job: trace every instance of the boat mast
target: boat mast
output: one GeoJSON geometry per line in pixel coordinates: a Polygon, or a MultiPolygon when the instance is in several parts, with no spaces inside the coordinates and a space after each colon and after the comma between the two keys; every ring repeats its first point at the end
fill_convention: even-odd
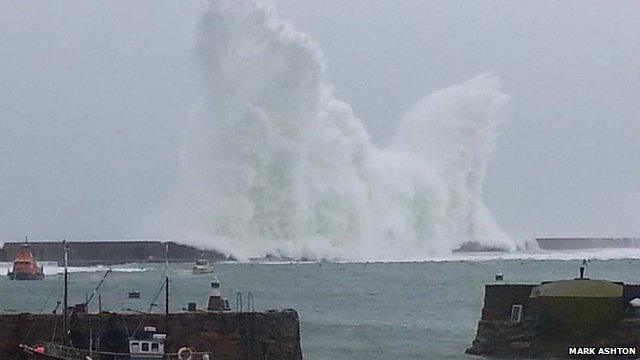
{"type": "Polygon", "coordinates": [[[66,243],[66,239],[63,240],[64,256],[64,284],[63,307],[63,335],[62,339],[64,344],[66,345],[67,329],[67,320],[68,298],[68,248],[66,243]]]}
{"type": "Polygon", "coordinates": [[[168,256],[169,247],[169,243],[167,242],[165,246],[165,315],[169,315],[169,274],[168,267],[169,263],[168,256]]]}

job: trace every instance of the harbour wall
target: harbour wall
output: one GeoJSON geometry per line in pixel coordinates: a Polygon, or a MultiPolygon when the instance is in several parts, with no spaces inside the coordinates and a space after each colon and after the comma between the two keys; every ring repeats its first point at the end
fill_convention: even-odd
{"type": "MultiPolygon", "coordinates": [[[[493,284],[485,286],[485,292],[484,303],[475,338],[471,347],[466,350],[468,354],[480,355],[495,358],[576,358],[576,356],[568,356],[567,351],[568,346],[583,346],[587,347],[600,346],[634,347],[640,355],[640,342],[637,335],[640,331],[640,314],[630,311],[629,301],[635,298],[640,298],[640,285],[623,284],[624,288],[620,304],[624,307],[623,312],[625,316],[612,330],[591,338],[585,342],[568,337],[558,336],[550,338],[539,331],[537,320],[538,311],[530,300],[531,289],[541,284],[493,284]],[[513,305],[523,305],[521,320],[517,322],[511,319],[513,305]]],[[[635,356],[626,358],[639,358],[635,356]]]]}
{"type": "MultiPolygon", "coordinates": [[[[640,248],[640,238],[634,238],[630,237],[618,238],[586,237],[563,238],[563,237],[552,237],[548,238],[536,238],[537,248],[542,250],[553,251],[575,250],[586,249],[621,248],[640,248]]],[[[453,252],[503,252],[508,250],[498,247],[486,246],[474,241],[470,241],[463,244],[453,252]]],[[[534,244],[528,242],[524,244],[524,250],[535,250],[534,244]]]]}
{"type": "MultiPolygon", "coordinates": [[[[164,262],[166,255],[166,247],[168,243],[168,257],[170,262],[191,262],[203,258],[213,261],[225,260],[230,258],[219,252],[215,251],[198,249],[194,247],[173,242],[151,241],[73,241],[67,243],[69,247],[69,261],[71,266],[104,265],[137,262],[164,262]]],[[[64,248],[62,242],[31,242],[27,244],[38,261],[54,261],[62,264],[64,257],[64,248]]],[[[6,242],[0,251],[0,261],[12,261],[25,242],[6,242]]]]}
{"type": "MultiPolygon", "coordinates": [[[[169,249],[168,257],[170,262],[192,262],[200,258],[204,258],[210,261],[234,260],[229,256],[214,250],[203,250],[192,246],[171,242],[152,240],[141,241],[137,240],[129,241],[74,241],[68,242],[70,249],[69,259],[72,266],[106,265],[136,262],[165,262],[165,247],[168,243],[169,249]]],[[[570,250],[596,248],[640,248],[640,238],[537,238],[537,243],[540,249],[552,251],[557,250],[570,250]]],[[[39,242],[29,242],[31,250],[38,261],[50,261],[62,263],[64,255],[64,249],[61,242],[39,242]]],[[[12,261],[25,242],[6,242],[0,250],[0,261],[12,261]]],[[[503,251],[497,248],[487,248],[475,243],[471,242],[463,245],[458,251],[503,251]]]]}
{"type": "Polygon", "coordinates": [[[580,238],[537,238],[536,240],[540,249],[547,250],[574,250],[581,249],[604,248],[640,248],[640,238],[632,238],[628,237],[622,238],[593,238],[584,237],[580,238]]]}
{"type": "MultiPolygon", "coordinates": [[[[155,326],[158,332],[167,333],[166,352],[175,353],[180,347],[187,346],[199,351],[210,351],[216,360],[261,360],[268,359],[291,360],[302,360],[299,320],[296,310],[235,313],[227,312],[200,312],[171,314],[167,316],[159,314],[122,314],[108,313],[75,315],[71,318],[69,337],[76,347],[88,349],[89,339],[103,351],[118,352],[128,352],[127,345],[128,335],[141,330],[146,326],[155,326]]],[[[26,359],[19,348],[19,344],[35,344],[45,342],[60,342],[62,316],[50,314],[25,314],[0,314],[0,352],[2,359],[26,359]]]]}

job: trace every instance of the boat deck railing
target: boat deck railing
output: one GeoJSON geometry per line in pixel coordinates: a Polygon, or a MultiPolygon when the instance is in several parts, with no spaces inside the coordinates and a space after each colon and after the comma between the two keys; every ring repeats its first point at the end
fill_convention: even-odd
{"type": "MultiPolygon", "coordinates": [[[[132,358],[132,354],[126,353],[121,353],[98,351],[93,351],[86,349],[81,349],[50,343],[45,343],[46,354],[62,359],[69,360],[128,360],[132,358]]],[[[147,356],[151,359],[153,355],[158,355],[157,359],[168,360],[179,360],[183,359],[176,353],[170,354],[161,354],[145,353],[144,356],[147,356]]],[[[210,352],[192,352],[191,360],[202,360],[208,358],[204,355],[211,357],[210,352]]]]}

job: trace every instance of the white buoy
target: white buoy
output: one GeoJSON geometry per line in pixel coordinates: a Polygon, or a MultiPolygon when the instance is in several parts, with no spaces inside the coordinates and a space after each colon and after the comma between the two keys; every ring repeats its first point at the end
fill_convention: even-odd
{"type": "Polygon", "coordinates": [[[636,307],[640,307],[640,298],[635,298],[631,300],[630,299],[629,304],[632,306],[638,308],[636,307]]]}

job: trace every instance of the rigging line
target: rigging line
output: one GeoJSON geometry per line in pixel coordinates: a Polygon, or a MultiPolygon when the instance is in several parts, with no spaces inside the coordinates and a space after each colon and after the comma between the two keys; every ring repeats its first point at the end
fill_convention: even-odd
{"type": "Polygon", "coordinates": [[[163,279],[159,282],[160,284],[159,288],[156,294],[152,300],[152,302],[156,302],[161,294],[162,294],[162,290],[164,289],[165,285],[166,284],[164,279],[163,279]]]}
{"type": "MultiPolygon", "coordinates": [[[[152,301],[149,307],[149,309],[148,313],[150,313],[152,308],[152,304],[156,302],[158,298],[161,294],[165,284],[164,280],[163,279],[160,283],[160,287],[152,301]]],[[[141,327],[146,317],[147,313],[143,313],[143,314],[140,321],[136,327],[134,331],[136,334],[141,327]]]]}
{"type": "MultiPolygon", "coordinates": [[[[127,333],[127,337],[128,337],[132,334],[130,334],[127,322],[123,312],[121,312],[120,315],[120,317],[124,325],[125,331],[127,333]]],[[[120,289],[117,285],[117,289],[118,297],[121,303],[124,312],[125,305],[124,301],[122,297],[123,295],[120,291],[120,289]]]]}
{"type": "MultiPolygon", "coordinates": [[[[47,305],[53,294],[58,284],[54,283],[54,286],[49,290],[48,295],[38,312],[38,313],[42,313],[44,309],[47,305]]],[[[30,334],[36,322],[35,318],[31,323],[30,327],[29,327],[27,332],[23,338],[22,342],[26,341],[27,338],[30,334]]]]}
{"type": "Polygon", "coordinates": [[[56,330],[58,321],[58,317],[57,316],[55,317],[54,326],[52,332],[51,342],[54,342],[55,338],[56,330]]]}
{"type": "MultiPolygon", "coordinates": [[[[54,283],[54,285],[49,292],[49,294],[42,307],[40,308],[39,313],[43,313],[42,312],[46,306],[56,288],[59,284],[54,283]]],[[[31,324],[27,332],[23,338],[22,342],[25,342],[27,338],[32,330],[36,322],[35,318],[31,323],[31,324]]],[[[57,325],[57,315],[55,318],[53,333],[55,337],[55,328],[57,325]]],[[[13,360],[21,358],[20,357],[20,355],[15,355],[17,356],[13,358],[13,360]]]]}
{"type": "Polygon", "coordinates": [[[123,311],[126,311],[126,307],[124,301],[122,297],[122,293],[120,291],[120,287],[118,286],[118,282],[114,279],[113,283],[115,288],[116,288],[116,293],[121,305],[121,312],[117,314],[119,314],[122,321],[123,321],[124,327],[128,337],[131,335],[129,331],[125,316],[124,315],[123,311]]]}
{"type": "Polygon", "coordinates": [[[113,271],[110,269],[109,268],[93,291],[90,297],[86,300],[85,305],[88,307],[89,304],[95,296],[98,291],[103,284],[104,282],[111,273],[113,271]]]}

